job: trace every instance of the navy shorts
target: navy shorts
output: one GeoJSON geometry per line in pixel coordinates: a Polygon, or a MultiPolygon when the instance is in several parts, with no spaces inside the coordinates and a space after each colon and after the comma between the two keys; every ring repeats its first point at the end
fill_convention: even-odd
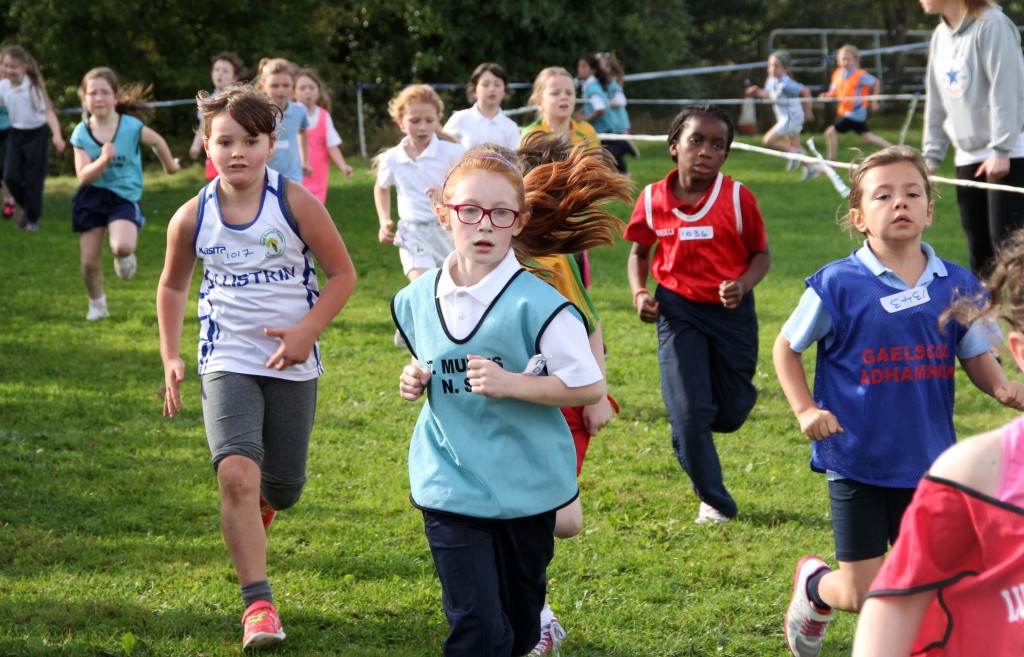
{"type": "Polygon", "coordinates": [[[863,134],[870,131],[866,121],[859,121],[851,119],[847,117],[841,117],[834,125],[834,129],[839,133],[844,133],[852,131],[858,134],[863,134]]]}
{"type": "Polygon", "coordinates": [[[911,502],[915,489],[881,487],[862,483],[847,478],[828,482],[836,556],[839,561],[852,562],[885,556],[890,544],[896,542],[903,514],[911,502]]]}
{"type": "Polygon", "coordinates": [[[72,213],[73,231],[79,233],[98,228],[106,227],[112,220],[128,220],[134,222],[140,230],[145,222],[139,203],[126,200],[110,190],[90,185],[82,185],[77,190],[72,200],[72,213]]]}
{"type": "Polygon", "coordinates": [[[2,178],[3,170],[3,163],[6,156],[6,147],[9,133],[9,129],[0,130],[0,178],[2,178]]]}

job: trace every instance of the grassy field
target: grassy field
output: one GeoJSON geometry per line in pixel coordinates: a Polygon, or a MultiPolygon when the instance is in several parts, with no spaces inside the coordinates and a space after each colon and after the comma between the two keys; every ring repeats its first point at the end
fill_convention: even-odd
{"type": "MultiPolygon", "coordinates": [[[[217,489],[204,436],[196,375],[190,370],[183,386],[184,413],[173,421],[162,418],[158,390],[162,381],[154,300],[168,218],[201,184],[201,170],[195,167],[176,177],[149,173],[144,201],[148,223],[141,237],[137,278],[126,283],[114,277],[108,253],[106,267],[109,320],[88,324],[76,240],[68,228],[72,178],[50,179],[41,233],[29,236],[3,221],[4,330],[0,331],[0,655],[236,655],[239,651],[241,601],[219,530],[217,489]]],[[[727,483],[740,505],[739,520],[717,528],[694,525],[698,502],[672,452],[659,386],[655,328],[637,321],[625,277],[627,243],[593,252],[593,294],[606,330],[609,386],[623,413],[593,441],[580,481],[586,528],[579,537],[558,543],[549,575],[551,604],[568,631],[564,656],[705,655],[787,655],[781,628],[795,562],[807,552],[833,559],[825,480],[808,469],[809,451],[776,381],[769,348],[803,289],[803,278],[856,246],[834,224],[841,201],[824,178],[802,184],[776,160],[735,151],[724,169],[754,190],[765,217],[775,264],[757,291],[762,350],[757,376],[761,400],[740,432],[717,438],[727,483]]],[[[396,251],[378,244],[367,163],[352,159],[358,173],[351,182],[335,175],[328,205],[355,261],[361,279],[352,300],[322,337],[325,364],[305,495],[295,508],[279,515],[270,532],[270,576],[288,636],[278,654],[407,657],[438,654],[447,629],[419,514],[409,504],[405,451],[418,407],[397,397],[397,376],[407,356],[393,347],[388,300],[404,284],[396,251]]],[[[993,427],[1012,416],[960,376],[956,426],[962,436],[993,427]]],[[[946,188],[927,238],[946,259],[966,261],[952,189],[946,188]]],[[[642,159],[630,163],[639,186],[663,176],[672,167],[662,145],[644,145],[642,159]]],[[[849,654],[856,618],[841,613],[829,629],[825,655],[849,654]]],[[[194,353],[196,324],[187,324],[182,354],[194,353]]]]}

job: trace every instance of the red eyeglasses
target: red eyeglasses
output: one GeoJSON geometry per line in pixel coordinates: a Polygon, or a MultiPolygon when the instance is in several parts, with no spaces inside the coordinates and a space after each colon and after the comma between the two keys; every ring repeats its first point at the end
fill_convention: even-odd
{"type": "Polygon", "coordinates": [[[470,204],[461,204],[457,205],[445,203],[444,207],[454,210],[460,222],[469,225],[475,225],[481,222],[486,215],[490,220],[493,227],[500,228],[508,228],[512,226],[520,215],[520,212],[506,208],[485,208],[470,204]]]}

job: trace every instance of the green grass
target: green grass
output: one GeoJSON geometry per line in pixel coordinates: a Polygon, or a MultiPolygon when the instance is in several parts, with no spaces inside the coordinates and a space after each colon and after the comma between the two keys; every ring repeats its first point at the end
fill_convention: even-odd
{"type": "MultiPolygon", "coordinates": [[[[41,233],[27,236],[4,221],[4,329],[0,333],[0,655],[237,655],[240,636],[238,588],[219,530],[217,489],[205,441],[196,376],[191,369],[183,386],[184,414],[164,420],[157,391],[162,381],[154,301],[168,217],[201,186],[201,171],[196,167],[176,177],[149,173],[144,204],[149,223],[141,236],[138,277],[127,283],[114,278],[107,253],[107,293],[112,319],[85,323],[86,297],[79,275],[77,241],[69,231],[70,178],[50,179],[41,233]]],[[[809,552],[831,559],[832,541],[825,482],[807,469],[809,449],[779,389],[770,360],[770,345],[803,290],[803,277],[856,247],[833,223],[841,201],[824,178],[801,184],[776,160],[735,151],[724,169],[754,190],[766,220],[775,265],[757,291],[761,333],[758,405],[741,431],[717,438],[727,482],[741,509],[740,519],[720,528],[694,525],[698,502],[672,453],[659,387],[655,328],[637,321],[625,279],[626,243],[594,252],[594,298],[606,329],[609,386],[623,413],[593,441],[580,481],[586,526],[580,537],[558,543],[549,575],[552,605],[569,632],[563,651],[567,656],[702,655],[783,655],[782,619],[797,558],[809,552]]],[[[270,575],[289,638],[277,652],[282,655],[437,656],[447,628],[419,514],[408,504],[407,443],[419,405],[402,402],[396,393],[398,374],[407,357],[392,346],[388,298],[404,284],[396,251],[378,244],[369,172],[357,159],[358,173],[351,182],[335,175],[328,203],[361,276],[354,297],[321,339],[326,363],[304,497],[294,509],[280,514],[270,533],[270,575]]],[[[956,427],[962,436],[992,427],[1013,416],[960,377],[956,427]]],[[[952,190],[946,189],[927,239],[949,260],[966,261],[952,190]]],[[[630,162],[638,185],[663,177],[671,165],[661,145],[644,145],[642,160],[630,162]]],[[[825,655],[849,654],[856,618],[840,613],[829,630],[825,655]]],[[[186,324],[184,353],[194,353],[196,323],[186,324]]]]}

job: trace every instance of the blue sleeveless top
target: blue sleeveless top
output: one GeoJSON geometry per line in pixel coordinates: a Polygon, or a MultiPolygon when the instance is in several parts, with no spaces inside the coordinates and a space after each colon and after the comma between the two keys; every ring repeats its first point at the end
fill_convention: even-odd
{"type": "MultiPolygon", "coordinates": [[[[143,188],[143,177],[140,145],[141,135],[144,124],[133,116],[121,114],[119,118],[119,122],[112,142],[116,150],[115,156],[92,186],[109,190],[127,201],[137,202],[141,199],[143,188]]],[[[103,145],[93,137],[87,122],[83,121],[76,126],[70,140],[71,146],[84,150],[94,162],[100,157],[103,145]]]]}
{"type": "Polygon", "coordinates": [[[472,393],[466,377],[468,353],[486,357],[511,372],[522,373],[531,357],[539,353],[540,338],[549,323],[563,308],[576,308],[547,284],[522,269],[514,276],[485,312],[476,329],[461,341],[451,337],[444,324],[435,293],[441,270],[426,273],[397,294],[392,303],[392,315],[418,361],[433,374],[426,390],[427,399],[416,423],[409,450],[409,470],[412,500],[416,507],[480,518],[503,519],[526,517],[560,508],[578,496],[575,472],[575,448],[567,423],[558,408],[512,399],[495,399],[472,393]]]}
{"type": "Polygon", "coordinates": [[[829,264],[807,279],[835,322],[832,344],[818,343],[814,396],[820,407],[832,411],[845,431],[812,443],[811,468],[817,471],[831,470],[861,483],[898,488],[913,488],[938,455],[956,441],[953,423],[955,361],[957,346],[969,327],[951,321],[941,332],[937,322],[957,294],[972,296],[980,291],[977,279],[963,267],[943,261],[949,275],[933,278],[929,285],[901,291],[888,286],[873,274],[855,255],[829,264]]]}

